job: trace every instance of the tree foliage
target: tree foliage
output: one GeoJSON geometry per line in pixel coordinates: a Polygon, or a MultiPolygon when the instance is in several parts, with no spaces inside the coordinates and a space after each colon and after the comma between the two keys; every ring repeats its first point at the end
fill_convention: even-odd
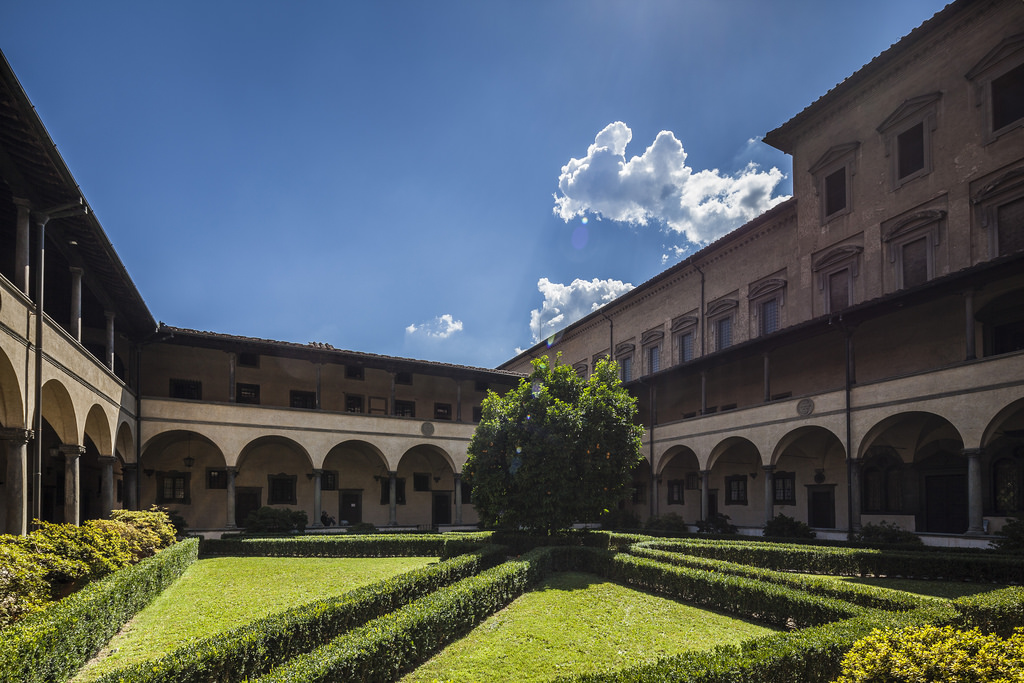
{"type": "Polygon", "coordinates": [[[642,428],[635,424],[636,402],[621,384],[614,361],[600,360],[589,380],[584,381],[571,367],[543,358],[533,360],[533,373],[502,397],[491,391],[482,403],[482,417],[469,446],[463,479],[472,487],[472,501],[485,526],[546,533],[584,521],[593,521],[627,495],[633,470],[642,462],[641,447],[642,428]]]}

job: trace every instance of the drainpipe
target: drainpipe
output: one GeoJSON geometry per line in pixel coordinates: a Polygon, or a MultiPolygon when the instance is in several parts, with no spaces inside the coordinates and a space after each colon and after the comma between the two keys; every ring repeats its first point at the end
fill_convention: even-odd
{"type": "Polygon", "coordinates": [[[853,482],[854,466],[853,455],[851,451],[852,441],[851,414],[851,386],[854,379],[853,374],[853,362],[852,329],[848,328],[840,315],[839,324],[844,334],[845,350],[845,380],[844,384],[845,402],[845,447],[847,455],[848,521],[848,531],[852,534],[859,525],[859,520],[855,523],[854,516],[855,507],[853,482]]]}

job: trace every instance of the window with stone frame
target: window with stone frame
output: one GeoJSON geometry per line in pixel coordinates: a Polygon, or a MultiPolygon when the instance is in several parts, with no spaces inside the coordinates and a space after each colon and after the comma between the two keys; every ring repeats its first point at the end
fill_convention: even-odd
{"type": "Polygon", "coordinates": [[[773,500],[776,505],[796,505],[796,495],[795,472],[790,472],[778,471],[773,473],[773,487],[774,491],[773,500]]]}
{"type": "MultiPolygon", "coordinates": [[[[380,477],[380,505],[390,505],[390,481],[389,477],[380,477]]],[[[405,478],[400,477],[395,479],[396,487],[396,505],[406,505],[405,478]]]]}
{"type": "Polygon", "coordinates": [[[725,478],[726,497],[725,502],[726,505],[748,505],[747,494],[747,475],[737,475],[735,476],[729,476],[725,478]]]}
{"type": "Polygon", "coordinates": [[[202,382],[198,380],[177,379],[173,378],[169,380],[169,397],[174,399],[195,400],[202,400],[202,382]]]}
{"type": "Polygon", "coordinates": [[[988,144],[1001,136],[1024,125],[1024,33],[1019,33],[1006,38],[997,45],[965,75],[972,86],[973,103],[983,119],[983,141],[988,144]]]}
{"type": "Polygon", "coordinates": [[[185,473],[174,471],[156,473],[157,499],[157,504],[180,504],[185,505],[190,504],[190,473],[185,473]]]}
{"type": "Polygon", "coordinates": [[[877,129],[883,140],[886,154],[890,161],[890,188],[895,189],[909,181],[928,174],[932,169],[932,134],[936,127],[938,103],[942,96],[942,92],[935,92],[906,100],[880,124],[877,129]]]}
{"type": "Polygon", "coordinates": [[[854,285],[859,273],[859,262],[863,248],[858,245],[847,244],[830,249],[813,260],[812,268],[816,277],[824,313],[836,313],[852,305],[855,301],[854,285]]]}
{"type": "Polygon", "coordinates": [[[316,409],[316,391],[291,390],[289,398],[290,400],[290,407],[301,409],[316,409]]]}
{"type": "Polygon", "coordinates": [[[260,404],[260,384],[236,383],[236,403],[258,405],[260,404]]]}
{"type": "Polygon", "coordinates": [[[674,479],[667,482],[667,504],[671,505],[676,504],[680,505],[684,504],[684,496],[685,482],[681,479],[674,479]]]}
{"type": "Polygon", "coordinates": [[[678,316],[672,322],[671,330],[675,344],[675,352],[676,362],[680,364],[693,360],[695,356],[695,341],[699,318],[694,314],[678,316]]]}
{"type": "Polygon", "coordinates": [[[777,276],[762,280],[750,286],[748,296],[753,322],[752,328],[756,336],[763,336],[775,332],[782,327],[782,310],[784,305],[787,282],[784,277],[777,276]]]}
{"type": "Polygon", "coordinates": [[[635,345],[629,342],[625,342],[616,345],[615,350],[615,358],[619,366],[620,379],[624,382],[628,382],[632,380],[634,376],[633,357],[635,350],[635,345]]]}
{"type": "Polygon", "coordinates": [[[415,401],[399,400],[394,401],[395,412],[395,416],[414,418],[415,416],[415,401]]]}
{"type": "Polygon", "coordinates": [[[686,474],[685,483],[685,488],[689,490],[701,490],[701,480],[699,472],[690,472],[686,474]]]}
{"type": "Polygon", "coordinates": [[[349,413],[356,413],[360,414],[364,412],[364,397],[361,395],[349,394],[345,394],[345,411],[349,413]]]}
{"type": "Polygon", "coordinates": [[[227,489],[227,470],[224,468],[206,468],[206,489],[227,489]]]}
{"type": "Polygon", "coordinates": [[[727,298],[717,300],[709,305],[706,313],[712,333],[711,341],[715,351],[721,351],[728,348],[734,344],[734,330],[735,314],[738,307],[738,300],[734,298],[727,298]]]}
{"type": "Polygon", "coordinates": [[[573,368],[576,373],[581,379],[586,380],[588,376],[588,364],[586,360],[582,360],[577,362],[573,364],[573,368]]]}
{"type": "Polygon", "coordinates": [[[417,492],[425,492],[431,490],[430,479],[431,478],[430,473],[413,473],[413,490],[417,492]]]}
{"type": "Polygon", "coordinates": [[[661,346],[664,339],[664,331],[660,329],[646,331],[641,337],[641,345],[643,349],[643,353],[645,365],[645,374],[652,374],[657,372],[661,369],[660,365],[661,357],[661,346]]]}
{"type": "Polygon", "coordinates": [[[321,474],[321,491],[336,491],[339,487],[339,472],[336,470],[323,470],[321,474]]]}
{"type": "Polygon", "coordinates": [[[851,212],[853,204],[853,178],[856,172],[855,161],[860,142],[852,142],[831,147],[809,170],[813,177],[820,208],[820,220],[823,225],[833,219],[851,212]]]}
{"type": "Polygon", "coordinates": [[[283,473],[268,475],[268,490],[267,505],[293,505],[297,504],[296,486],[297,482],[297,475],[290,475],[283,473]]]}
{"type": "Polygon", "coordinates": [[[434,402],[434,420],[444,420],[449,421],[453,419],[452,404],[448,403],[434,402]]]}
{"type": "Polygon", "coordinates": [[[934,278],[936,273],[936,254],[944,228],[946,212],[940,209],[927,209],[914,212],[893,221],[888,221],[882,224],[883,234],[883,242],[886,246],[888,260],[890,264],[895,289],[904,289],[920,285],[934,278]]]}
{"type": "Polygon", "coordinates": [[[987,235],[990,258],[1005,256],[1024,250],[1024,164],[1017,165],[971,184],[972,202],[975,206],[976,216],[980,229],[987,235]]]}

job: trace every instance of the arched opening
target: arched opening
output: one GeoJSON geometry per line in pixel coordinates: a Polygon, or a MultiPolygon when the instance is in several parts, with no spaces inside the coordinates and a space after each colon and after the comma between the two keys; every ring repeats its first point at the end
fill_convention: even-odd
{"type": "Polygon", "coordinates": [[[319,511],[314,511],[314,485],[311,459],[304,449],[292,440],[278,436],[265,436],[254,440],[242,449],[237,462],[238,470],[235,481],[235,522],[240,527],[245,527],[248,516],[263,506],[281,507],[306,511],[308,523],[312,524],[319,516],[319,511]]]}
{"type": "Polygon", "coordinates": [[[139,508],[145,509],[154,504],[166,507],[179,513],[191,528],[223,528],[227,522],[227,487],[226,462],[222,452],[213,442],[197,432],[186,430],[173,430],[158,435],[145,445],[141,460],[141,472],[137,472],[140,490],[139,508]]]}
{"type": "Polygon", "coordinates": [[[740,437],[731,437],[722,441],[712,450],[710,471],[708,515],[712,518],[716,512],[728,516],[733,524],[740,526],[760,526],[764,524],[764,494],[762,460],[757,447],[747,439],[740,437]]]}
{"type": "MultiPolygon", "coordinates": [[[[398,502],[398,523],[434,527],[452,524],[454,517],[454,466],[448,454],[437,446],[422,444],[411,448],[404,453],[397,468],[398,487],[405,492],[398,502]]],[[[382,484],[380,500],[386,503],[390,502],[388,485],[382,484]]]]}
{"type": "Polygon", "coordinates": [[[388,506],[379,504],[379,495],[382,481],[388,482],[388,471],[386,461],[380,450],[368,442],[352,440],[336,445],[328,453],[324,462],[324,472],[322,476],[322,510],[334,517],[338,524],[349,525],[366,522],[379,526],[388,524],[388,506]]]}
{"type": "Polygon", "coordinates": [[[773,457],[774,463],[772,501],[775,513],[789,516],[821,529],[832,529],[846,525],[847,491],[847,479],[845,450],[839,438],[829,430],[818,426],[806,426],[788,433],[780,440],[773,457]]]}
{"type": "Polygon", "coordinates": [[[661,457],[661,468],[657,477],[658,487],[658,495],[657,508],[659,515],[678,514],[686,521],[693,522],[700,519],[701,505],[701,490],[700,467],[697,457],[693,450],[685,446],[673,446],[661,457]]]}
{"type": "Polygon", "coordinates": [[[987,427],[982,445],[988,467],[985,472],[984,501],[985,514],[997,517],[995,532],[1005,523],[1007,517],[1024,517],[1024,398],[1002,409],[987,427]]]}

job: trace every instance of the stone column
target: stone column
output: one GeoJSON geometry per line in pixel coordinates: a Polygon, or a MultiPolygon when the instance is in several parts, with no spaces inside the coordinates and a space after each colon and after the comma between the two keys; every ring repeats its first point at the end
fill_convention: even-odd
{"type": "Polygon", "coordinates": [[[227,507],[226,512],[226,528],[232,529],[237,528],[235,516],[236,489],[235,484],[236,475],[238,471],[238,467],[226,467],[226,474],[227,479],[226,486],[226,503],[227,507]]]}
{"type": "Polygon", "coordinates": [[[109,370],[114,371],[114,357],[115,353],[114,336],[114,323],[115,313],[112,311],[105,311],[106,323],[106,339],[105,362],[109,370]]]}
{"type": "Polygon", "coordinates": [[[17,207],[17,215],[16,224],[17,228],[15,252],[15,284],[27,297],[30,293],[30,222],[30,203],[27,199],[14,198],[14,202],[17,207]]]}
{"type": "Polygon", "coordinates": [[[7,428],[0,430],[0,439],[7,440],[6,501],[6,533],[17,535],[24,535],[28,533],[28,452],[27,445],[32,436],[32,431],[23,429],[7,428]]]}
{"type": "Polygon", "coordinates": [[[71,306],[70,333],[78,342],[82,342],[82,283],[83,269],[79,267],[71,267],[70,270],[72,278],[71,291],[71,306]]]}
{"type": "Polygon", "coordinates": [[[138,466],[134,463],[129,463],[122,466],[123,482],[123,505],[125,509],[132,510],[139,510],[139,502],[137,498],[138,484],[138,466]]]}
{"type": "Polygon", "coordinates": [[[963,293],[965,304],[965,343],[966,349],[965,360],[972,360],[976,358],[976,341],[973,290],[968,290],[963,293]]]}
{"type": "Polygon", "coordinates": [[[65,459],[65,490],[64,513],[64,523],[77,525],[81,524],[80,501],[80,458],[85,450],[82,446],[74,444],[60,446],[60,450],[65,459]]]}
{"type": "Polygon", "coordinates": [[[984,533],[983,520],[983,508],[982,493],[983,489],[981,461],[982,449],[971,448],[973,449],[963,449],[962,453],[968,458],[968,516],[969,524],[966,534],[971,535],[980,535],[984,533]]]}
{"type": "Polygon", "coordinates": [[[461,473],[458,472],[453,474],[454,484],[455,518],[455,525],[462,525],[462,498],[461,473]]]}
{"type": "Polygon", "coordinates": [[[106,519],[110,517],[114,502],[114,489],[113,468],[115,461],[115,456],[99,456],[98,460],[101,467],[101,518],[106,519]]]}
{"type": "Polygon", "coordinates": [[[710,498],[710,470],[700,470],[701,480],[701,520],[705,521],[708,519],[710,498]]]}
{"type": "Polygon", "coordinates": [[[767,522],[774,518],[774,475],[775,465],[767,465],[762,467],[764,474],[764,493],[765,499],[764,503],[765,521],[767,522]]]}
{"type": "Polygon", "coordinates": [[[861,468],[862,462],[858,459],[854,459],[850,461],[848,470],[850,479],[850,489],[849,493],[850,497],[849,506],[851,517],[849,521],[849,527],[851,531],[858,531],[861,527],[861,487],[860,480],[861,468]]]}
{"type": "Polygon", "coordinates": [[[322,510],[322,479],[323,469],[313,469],[314,495],[314,518],[311,525],[312,528],[322,528],[321,516],[322,510]]]}
{"type": "Polygon", "coordinates": [[[388,471],[389,481],[389,525],[393,526],[397,525],[397,471],[388,471]]]}

